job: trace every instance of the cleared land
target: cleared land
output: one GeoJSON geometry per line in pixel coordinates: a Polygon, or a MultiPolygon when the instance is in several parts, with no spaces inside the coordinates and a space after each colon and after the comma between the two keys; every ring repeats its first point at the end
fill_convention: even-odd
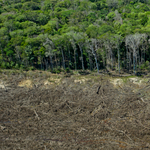
{"type": "Polygon", "coordinates": [[[71,150],[69,149],[78,150],[97,150],[101,149],[108,150],[130,149],[139,150],[143,150],[150,149],[150,88],[149,77],[138,78],[136,77],[128,77],[116,78],[104,75],[88,75],[84,76],[78,75],[74,75],[69,77],[65,77],[62,75],[55,75],[48,73],[41,72],[15,73],[14,72],[8,73],[4,72],[0,74],[0,149],[3,150],[23,149],[28,150],[71,150]]]}

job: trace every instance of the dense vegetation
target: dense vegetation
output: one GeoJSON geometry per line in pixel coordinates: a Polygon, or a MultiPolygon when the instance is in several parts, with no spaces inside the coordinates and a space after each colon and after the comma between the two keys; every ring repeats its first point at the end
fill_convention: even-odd
{"type": "Polygon", "coordinates": [[[149,38],[150,32],[150,0],[131,0],[133,1],[125,0],[0,0],[0,68],[32,69],[35,68],[45,70],[50,70],[55,72],[61,68],[68,69],[88,69],[92,70],[106,68],[115,69],[119,71],[121,69],[132,70],[136,71],[139,69],[148,69],[150,58],[149,38]]]}

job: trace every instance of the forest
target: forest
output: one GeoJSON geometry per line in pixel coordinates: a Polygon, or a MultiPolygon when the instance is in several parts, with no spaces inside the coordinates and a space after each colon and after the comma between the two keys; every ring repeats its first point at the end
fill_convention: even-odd
{"type": "Polygon", "coordinates": [[[130,71],[135,73],[139,70],[149,70],[150,52],[150,0],[71,0],[0,0],[0,68],[5,69],[25,69],[32,70],[36,69],[43,70],[48,70],[55,73],[58,73],[62,70],[94,70],[98,72],[102,69],[106,69],[115,70],[119,72],[122,70],[130,71]]]}

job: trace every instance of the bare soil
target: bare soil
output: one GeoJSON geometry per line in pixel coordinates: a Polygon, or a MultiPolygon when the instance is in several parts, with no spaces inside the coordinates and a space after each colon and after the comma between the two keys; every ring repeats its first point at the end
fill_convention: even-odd
{"type": "Polygon", "coordinates": [[[0,147],[1,150],[69,150],[103,150],[118,150],[123,149],[128,150],[146,150],[150,149],[150,88],[149,79],[137,79],[115,78],[101,75],[95,76],[90,75],[84,76],[73,76],[66,78],[61,75],[54,75],[41,72],[31,73],[12,74],[1,73],[0,76],[0,147]]]}

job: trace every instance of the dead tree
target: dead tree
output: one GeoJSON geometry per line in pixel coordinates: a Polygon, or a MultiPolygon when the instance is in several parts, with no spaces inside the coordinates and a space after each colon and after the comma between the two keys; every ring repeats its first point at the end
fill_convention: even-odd
{"type": "Polygon", "coordinates": [[[101,87],[101,85],[98,87],[97,94],[99,94],[99,91],[101,87]]]}
{"type": "Polygon", "coordinates": [[[137,58],[140,42],[141,38],[141,34],[135,33],[137,34],[131,35],[126,36],[125,41],[126,47],[128,47],[131,53],[132,51],[133,54],[133,70],[135,75],[135,71],[137,66],[137,58]]]}
{"type": "Polygon", "coordinates": [[[89,49],[92,54],[94,57],[97,69],[98,74],[99,72],[99,65],[97,57],[97,51],[99,46],[98,45],[98,40],[96,39],[90,39],[88,43],[89,43],[89,49]]]}

